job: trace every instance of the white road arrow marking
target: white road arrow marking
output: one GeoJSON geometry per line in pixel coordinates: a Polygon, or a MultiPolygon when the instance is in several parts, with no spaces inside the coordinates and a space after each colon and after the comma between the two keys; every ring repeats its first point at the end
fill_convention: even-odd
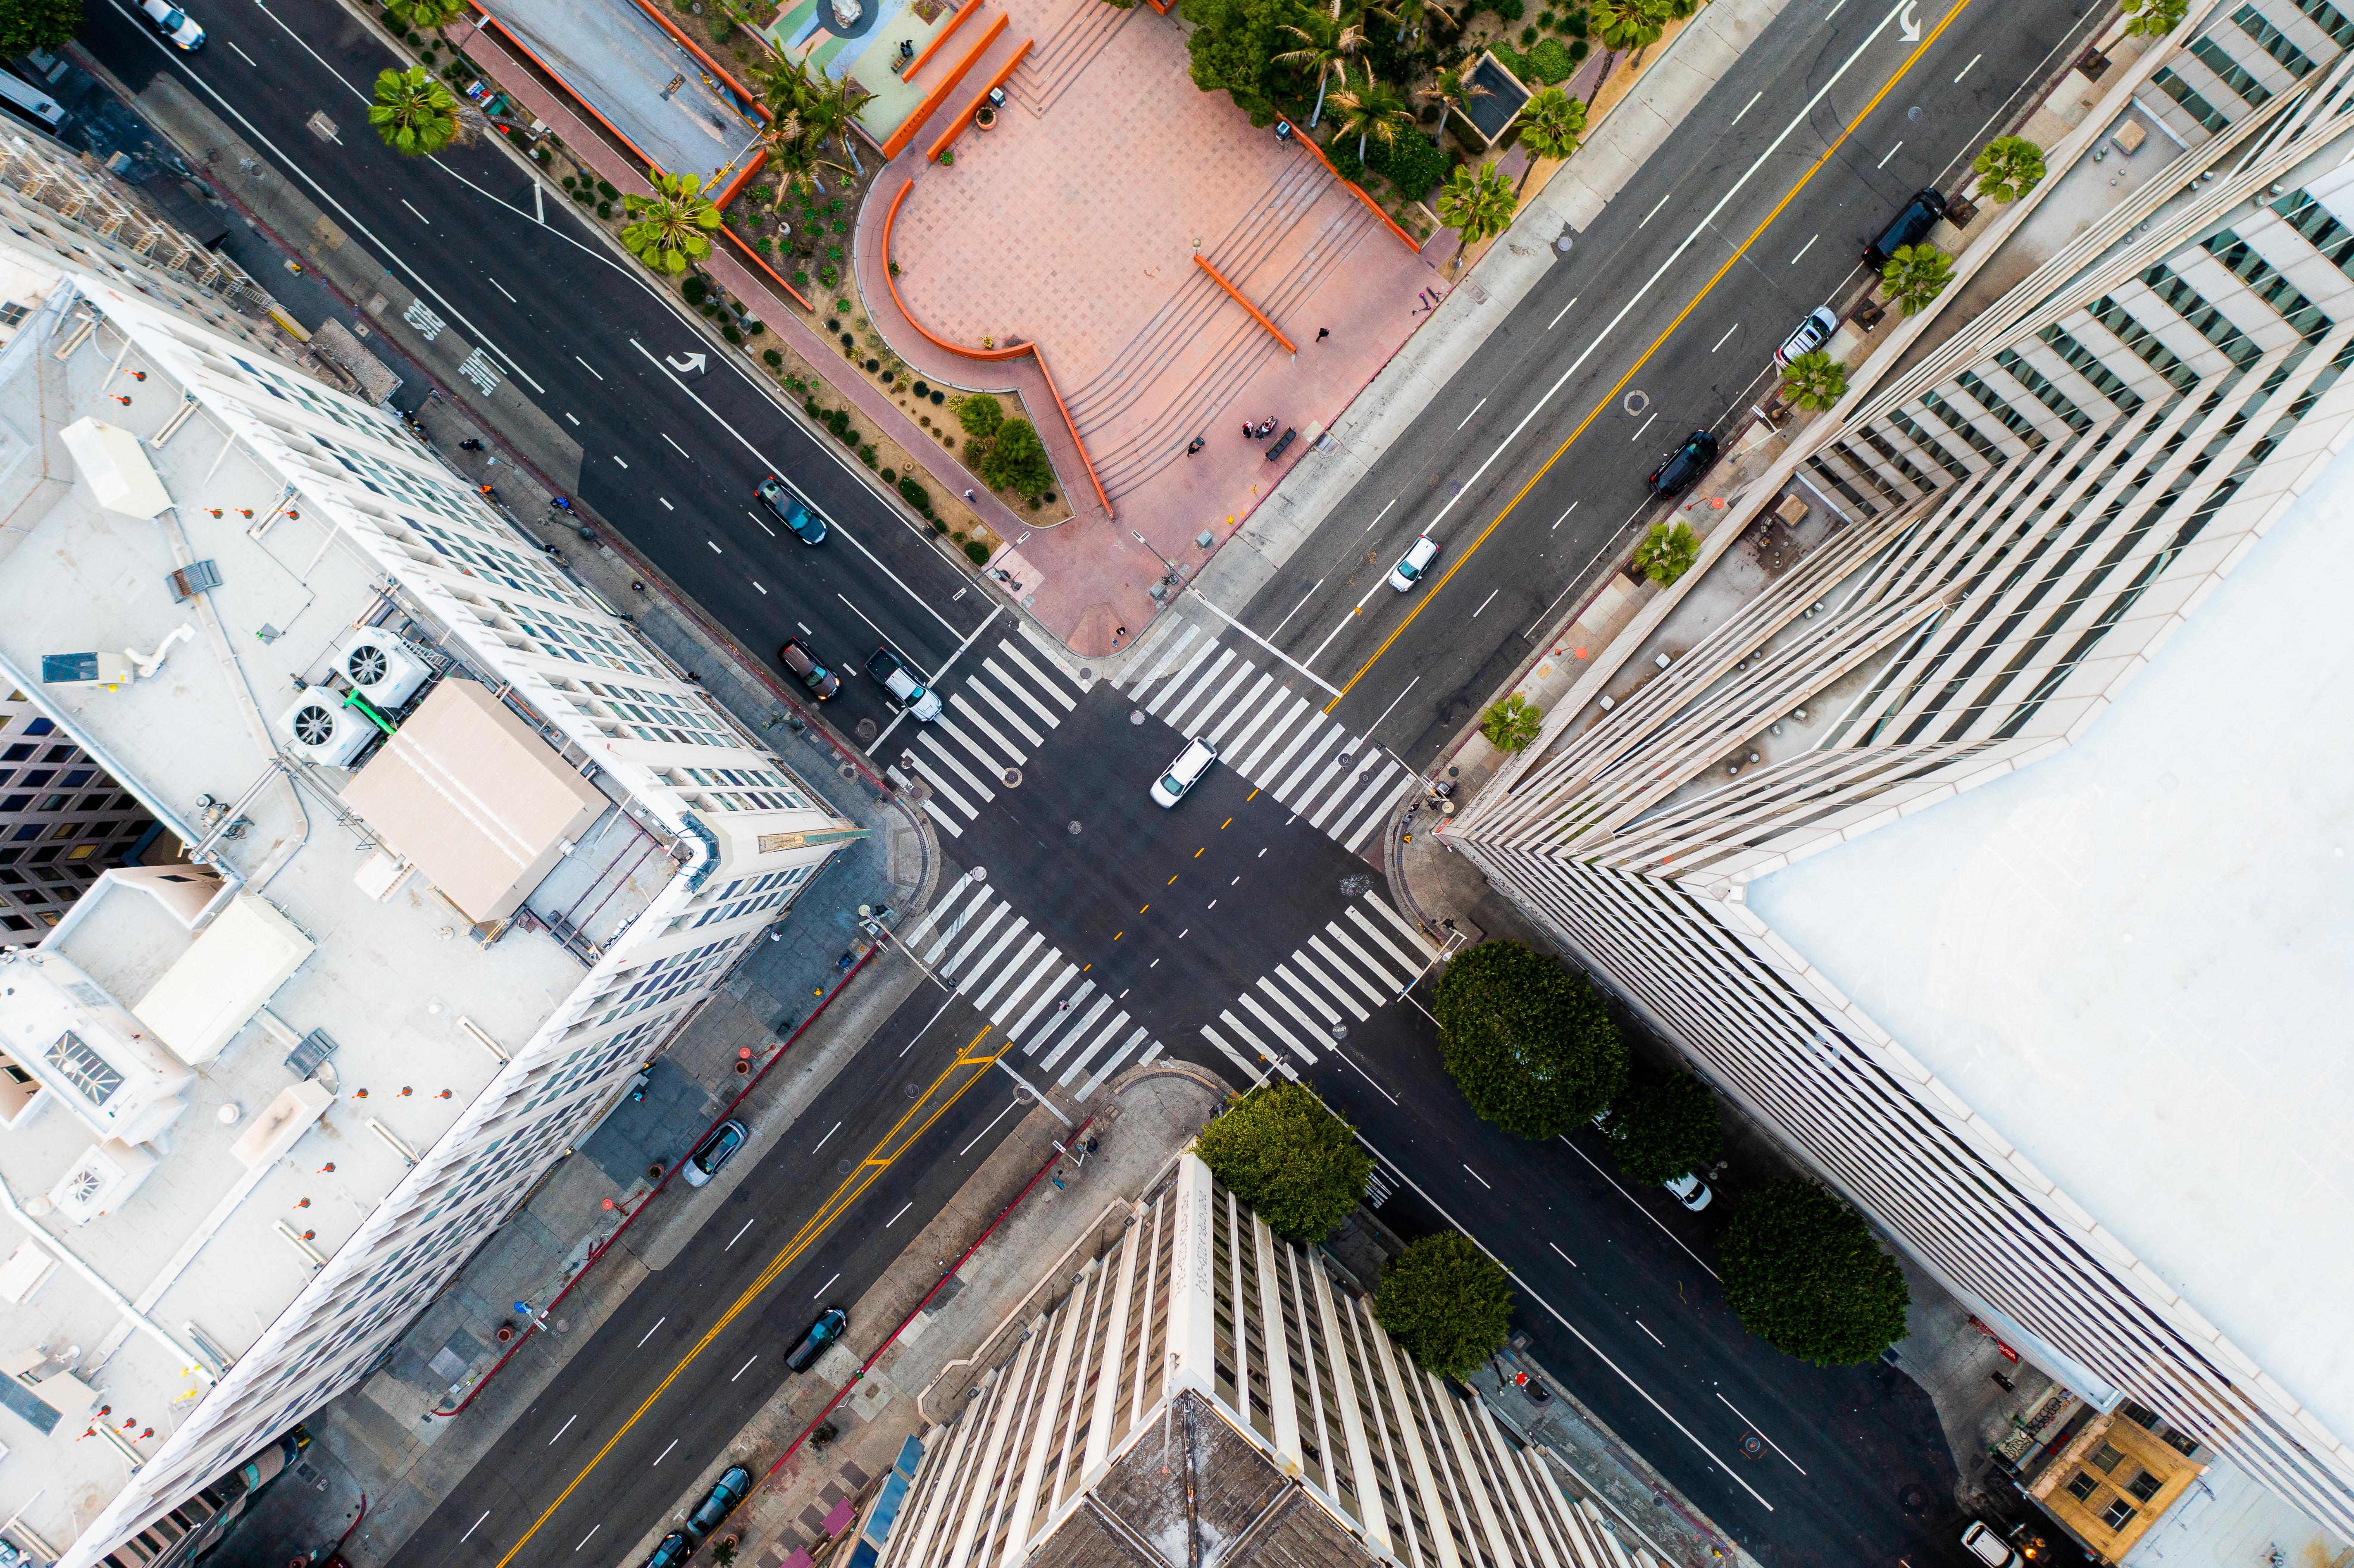
{"type": "MultiPolygon", "coordinates": [[[[666,356],[665,362],[673,369],[681,373],[698,372],[705,369],[707,358],[703,353],[697,352],[689,355],[666,356]]],[[[1913,36],[1918,37],[1917,32],[1913,36]]]]}
{"type": "Polygon", "coordinates": [[[1919,21],[1915,13],[1917,0],[1907,0],[1900,22],[1900,37],[1903,41],[1914,42],[1919,41],[1922,36],[1919,21]]]}

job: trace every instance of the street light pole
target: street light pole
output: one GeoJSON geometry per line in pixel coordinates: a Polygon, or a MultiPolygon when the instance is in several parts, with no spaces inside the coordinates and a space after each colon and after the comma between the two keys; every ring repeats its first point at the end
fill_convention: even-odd
{"type": "MultiPolygon", "coordinates": [[[[874,916],[863,916],[860,925],[879,945],[887,940],[927,978],[953,996],[955,990],[919,959],[874,916]]],[[[1075,1128],[1076,1124],[1035,1086],[1007,1063],[1002,1054],[995,1058],[995,1065],[1002,1070],[1023,1090],[1060,1119],[1067,1128],[1075,1128]]]]}

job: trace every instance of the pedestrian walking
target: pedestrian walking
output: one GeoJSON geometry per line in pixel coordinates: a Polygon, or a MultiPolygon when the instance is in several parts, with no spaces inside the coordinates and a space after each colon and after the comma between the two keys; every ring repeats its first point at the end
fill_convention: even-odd
{"type": "Polygon", "coordinates": [[[963,493],[964,498],[969,503],[976,500],[976,492],[969,488],[963,493]]]}
{"type": "Polygon", "coordinates": [[[569,514],[573,509],[567,498],[559,495],[551,498],[551,507],[569,514]]]}
{"type": "Polygon", "coordinates": [[[1186,449],[1186,455],[1191,456],[1198,453],[1204,447],[1205,443],[1203,438],[1197,436],[1191,441],[1186,449]]]}
{"type": "Polygon", "coordinates": [[[1251,440],[1256,438],[1256,427],[1246,420],[1242,427],[1244,435],[1246,440],[1251,440]]]}
{"type": "Polygon", "coordinates": [[[1329,328],[1320,328],[1317,336],[1317,341],[1320,342],[1330,335],[1329,328]]]}
{"type": "Polygon", "coordinates": [[[1123,626],[1116,628],[1115,636],[1116,640],[1124,639],[1128,633],[1128,629],[1123,626]]]}
{"type": "Polygon", "coordinates": [[[483,444],[479,439],[467,439],[461,440],[459,444],[461,450],[478,451],[483,450],[483,444]]]}

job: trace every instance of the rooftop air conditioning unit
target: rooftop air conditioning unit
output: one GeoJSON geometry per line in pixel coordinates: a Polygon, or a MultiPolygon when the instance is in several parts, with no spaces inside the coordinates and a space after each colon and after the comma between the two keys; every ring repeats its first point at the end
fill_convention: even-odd
{"type": "Polygon", "coordinates": [[[370,627],[348,634],[338,646],[337,672],[380,710],[394,711],[407,704],[430,679],[432,671],[400,637],[385,629],[370,627]]]}
{"type": "Polygon", "coordinates": [[[345,706],[339,694],[322,687],[313,687],[282,714],[277,726],[291,753],[321,767],[340,768],[349,766],[378,732],[367,717],[355,708],[345,706]]]}

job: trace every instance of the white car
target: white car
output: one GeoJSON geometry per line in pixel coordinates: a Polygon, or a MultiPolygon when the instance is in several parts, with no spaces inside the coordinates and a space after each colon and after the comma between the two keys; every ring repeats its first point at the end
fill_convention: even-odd
{"type": "Polygon", "coordinates": [[[164,0],[141,0],[143,10],[165,38],[181,50],[193,52],[204,43],[206,36],[203,28],[178,7],[164,0]]]}
{"type": "Polygon", "coordinates": [[[1976,1560],[1990,1568],[2015,1568],[2021,1561],[2019,1553],[1990,1527],[1982,1521],[1973,1520],[1962,1534],[1961,1542],[1976,1560]]]}
{"type": "Polygon", "coordinates": [[[1218,759],[1218,754],[1211,743],[1199,737],[1189,738],[1185,747],[1150,789],[1151,798],[1163,808],[1173,808],[1218,759]]]}
{"type": "Polygon", "coordinates": [[[1661,1184],[1688,1210],[1696,1213],[1706,1208],[1712,1200],[1712,1193],[1709,1187],[1695,1175],[1687,1174],[1661,1184]]]}
{"type": "Polygon", "coordinates": [[[866,670],[883,685],[896,705],[921,722],[930,722],[938,718],[942,710],[940,698],[928,688],[915,680],[903,661],[888,646],[878,648],[866,662],[866,670]]]}
{"type": "Polygon", "coordinates": [[[1430,564],[1439,553],[1439,545],[1426,534],[1418,536],[1393,568],[1387,578],[1389,585],[1398,592],[1408,592],[1423,578],[1430,564]]]}
{"type": "Polygon", "coordinates": [[[1776,351],[1775,357],[1777,365],[1787,366],[1795,359],[1822,347],[1836,333],[1839,324],[1837,315],[1827,307],[1819,307],[1807,317],[1776,351]]]}

